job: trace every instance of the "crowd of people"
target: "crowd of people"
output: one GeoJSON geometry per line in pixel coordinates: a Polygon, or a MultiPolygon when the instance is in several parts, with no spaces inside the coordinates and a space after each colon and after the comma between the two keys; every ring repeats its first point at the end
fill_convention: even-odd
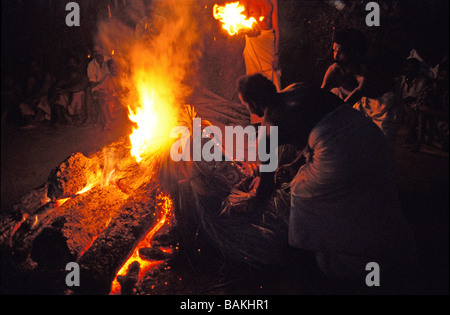
{"type": "Polygon", "coordinates": [[[408,126],[408,137],[406,141],[412,151],[417,151],[423,143],[432,145],[441,150],[448,152],[448,56],[443,57],[441,62],[433,67],[427,64],[420,56],[416,50],[412,50],[410,55],[403,63],[401,67],[396,66],[396,56],[389,47],[383,47],[369,51],[367,46],[368,40],[361,32],[355,29],[347,29],[336,33],[333,45],[334,57],[334,62],[327,71],[323,80],[322,89],[329,90],[356,109],[362,112],[380,127],[393,146],[395,146],[398,128],[402,122],[406,122],[408,126]]]}
{"type": "Polygon", "coordinates": [[[41,63],[35,61],[30,63],[27,77],[23,89],[10,74],[5,74],[2,86],[2,123],[15,123],[25,130],[33,129],[40,125],[46,124],[56,127],[64,125],[93,125],[100,128],[104,131],[109,129],[111,124],[117,117],[121,109],[119,98],[120,86],[118,80],[118,64],[99,47],[95,46],[92,51],[92,59],[90,54],[87,69],[78,56],[72,55],[67,58],[66,64],[62,65],[57,73],[45,71],[41,63]]]}

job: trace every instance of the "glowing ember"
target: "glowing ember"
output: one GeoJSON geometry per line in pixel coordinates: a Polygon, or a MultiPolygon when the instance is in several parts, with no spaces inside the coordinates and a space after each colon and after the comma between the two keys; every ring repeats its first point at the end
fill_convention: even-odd
{"type": "MultiPolygon", "coordinates": [[[[110,294],[120,294],[120,285],[117,279],[118,276],[122,276],[127,274],[129,266],[136,261],[140,264],[139,278],[139,282],[147,272],[151,269],[159,265],[162,261],[150,261],[142,259],[139,255],[139,249],[151,247],[151,243],[153,238],[155,234],[163,228],[166,224],[170,224],[170,218],[172,214],[173,205],[172,200],[167,196],[161,195],[157,198],[161,201],[158,205],[162,207],[161,215],[157,222],[153,227],[136,247],[132,254],[120,269],[116,275],[116,277],[112,284],[112,288],[110,294]]],[[[161,249],[162,251],[171,253],[173,249],[161,249]]]]}
{"type": "Polygon", "coordinates": [[[71,198],[65,198],[61,199],[58,199],[55,203],[55,207],[59,207],[61,206],[69,200],[71,198]]]}
{"type": "Polygon", "coordinates": [[[213,12],[214,18],[222,22],[222,26],[230,35],[234,35],[238,34],[242,30],[248,30],[252,29],[253,25],[257,21],[253,18],[248,18],[242,13],[245,11],[245,7],[238,2],[229,3],[224,6],[220,6],[215,4],[213,8],[213,12]]]}
{"type": "Polygon", "coordinates": [[[39,222],[38,216],[36,215],[33,223],[31,228],[32,228],[36,227],[39,222]]]}
{"type": "Polygon", "coordinates": [[[15,233],[25,221],[28,217],[28,214],[24,213],[26,214],[23,214],[22,219],[19,223],[17,223],[13,229],[12,234],[13,236],[15,233]]]}

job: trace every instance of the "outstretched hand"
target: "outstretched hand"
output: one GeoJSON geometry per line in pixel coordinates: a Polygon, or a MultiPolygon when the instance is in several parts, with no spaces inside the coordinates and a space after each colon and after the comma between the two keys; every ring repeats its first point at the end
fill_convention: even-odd
{"type": "Polygon", "coordinates": [[[260,177],[255,177],[250,183],[247,187],[233,188],[226,202],[226,205],[220,215],[226,214],[224,215],[230,216],[234,214],[239,214],[252,212],[253,207],[251,205],[251,201],[256,197],[256,193],[260,183],[260,177]]]}
{"type": "Polygon", "coordinates": [[[260,35],[261,34],[261,30],[259,25],[255,23],[254,23],[251,29],[244,29],[240,31],[240,34],[247,35],[249,37],[256,37],[260,35]]]}

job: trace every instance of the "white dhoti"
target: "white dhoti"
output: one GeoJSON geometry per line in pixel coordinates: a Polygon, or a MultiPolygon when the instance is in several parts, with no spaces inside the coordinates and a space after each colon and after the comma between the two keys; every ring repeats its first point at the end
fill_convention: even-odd
{"type": "MultiPolygon", "coordinates": [[[[246,42],[243,55],[245,60],[246,70],[246,74],[249,75],[257,73],[261,73],[274,83],[274,84],[279,92],[281,89],[281,70],[274,70],[273,65],[275,58],[276,49],[275,44],[275,33],[273,29],[269,30],[262,30],[260,35],[256,37],[252,37],[246,36],[246,42]]],[[[262,122],[262,118],[252,115],[252,123],[262,122]]]]}
{"type": "Polygon", "coordinates": [[[61,93],[57,95],[57,98],[55,102],[56,105],[62,106],[67,109],[67,107],[69,103],[69,93],[61,93]]]}
{"type": "Polygon", "coordinates": [[[277,90],[281,90],[281,82],[280,78],[281,74],[279,70],[273,70],[273,64],[275,57],[276,50],[275,43],[275,33],[273,29],[271,30],[262,30],[260,35],[256,37],[252,37],[246,36],[246,43],[244,51],[244,55],[247,75],[257,73],[261,73],[273,82],[277,88],[277,90]]]}
{"type": "Polygon", "coordinates": [[[83,104],[85,93],[84,91],[78,91],[80,92],[73,93],[73,98],[71,103],[67,108],[70,115],[76,115],[81,114],[83,106],[83,104]]]}
{"type": "Polygon", "coordinates": [[[46,114],[42,116],[41,121],[44,120],[50,120],[51,118],[51,109],[48,100],[48,96],[46,95],[40,99],[38,104],[36,106],[36,110],[27,102],[23,102],[19,105],[21,112],[22,116],[35,116],[38,110],[41,110],[46,114]]]}
{"type": "Polygon", "coordinates": [[[51,120],[51,108],[48,100],[48,96],[46,95],[42,97],[37,107],[37,108],[42,110],[45,114],[43,118],[43,120],[51,120]]]}
{"type": "Polygon", "coordinates": [[[35,115],[35,111],[32,108],[28,102],[21,102],[19,106],[21,113],[24,116],[33,116],[35,115]]]}

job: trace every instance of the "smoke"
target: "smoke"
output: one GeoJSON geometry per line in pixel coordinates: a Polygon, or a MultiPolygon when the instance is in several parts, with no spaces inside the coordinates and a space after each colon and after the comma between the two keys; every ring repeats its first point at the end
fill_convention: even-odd
{"type": "MultiPolygon", "coordinates": [[[[124,90],[130,91],[128,103],[136,103],[138,95],[132,91],[136,88],[138,82],[144,84],[160,93],[159,97],[168,99],[169,103],[177,103],[181,105],[194,86],[197,81],[192,79],[198,69],[198,61],[202,53],[202,39],[198,22],[195,14],[198,4],[195,0],[153,0],[148,6],[141,0],[127,1],[127,6],[125,10],[99,22],[95,43],[103,48],[105,52],[110,53],[114,52],[113,59],[118,64],[121,75],[120,81],[124,90]]],[[[132,107],[134,104],[125,104],[132,107]]]]}

